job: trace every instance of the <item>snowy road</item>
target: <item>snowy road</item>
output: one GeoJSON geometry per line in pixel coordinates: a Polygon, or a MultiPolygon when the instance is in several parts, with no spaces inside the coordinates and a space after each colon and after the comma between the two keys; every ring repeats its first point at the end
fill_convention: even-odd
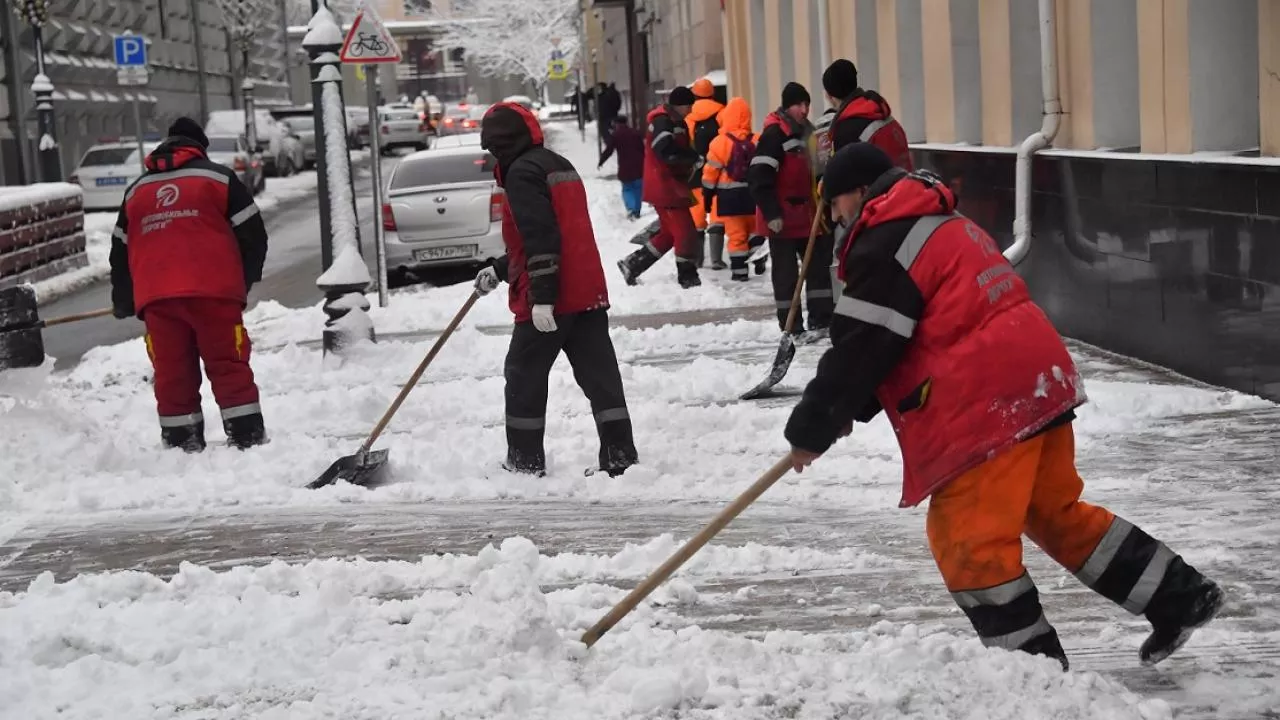
{"type": "MultiPolygon", "coordinates": [[[[1139,669],[1136,652],[1145,624],[1086,591],[1032,548],[1026,558],[1074,664],[1065,675],[1050,661],[981,648],[942,587],[923,540],[923,512],[896,509],[900,470],[893,432],[882,419],[859,429],[804,475],[787,477],[588,654],[573,640],[785,451],[782,425],[822,348],[802,348],[779,397],[751,404],[733,400],[766,371],[778,339],[763,279],[731,287],[723,273],[705,273],[706,286],[681,293],[666,259],[633,288],[609,274],[614,332],[642,463],[621,478],[583,477],[596,452],[590,411],[562,360],[553,371],[548,429],[549,476],[539,481],[502,472],[502,367],[509,316],[499,296],[480,302],[397,416],[381,444],[391,448],[391,484],[371,491],[348,487],[300,489],[335,457],[353,451],[470,288],[419,288],[395,294],[391,307],[372,312],[384,341],[353,353],[343,369],[325,369],[314,343],[321,312],[263,302],[248,316],[272,443],[244,454],[220,446],[194,458],[158,450],[146,359],[138,341],[92,350],[69,372],[0,375],[0,691],[6,717],[604,719],[677,717],[689,720],[908,718],[1267,718],[1280,706],[1280,523],[1275,475],[1280,408],[1260,399],[1196,384],[1082,347],[1074,347],[1091,399],[1076,424],[1085,493],[1165,540],[1227,589],[1224,615],[1158,670],[1139,669]]],[[[585,173],[606,264],[632,250],[615,189],[585,173]]],[[[588,150],[559,138],[579,168],[594,167],[588,150]]]]}

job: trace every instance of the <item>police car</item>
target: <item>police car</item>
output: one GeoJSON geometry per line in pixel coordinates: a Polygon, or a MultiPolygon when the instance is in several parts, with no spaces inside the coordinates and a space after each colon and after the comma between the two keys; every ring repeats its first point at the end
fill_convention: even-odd
{"type": "MultiPolygon", "coordinates": [[[[85,210],[118,210],[123,203],[125,190],[143,174],[142,159],[138,155],[138,143],[134,137],[119,137],[115,138],[100,138],[98,143],[90,147],[68,180],[79,185],[83,188],[83,205],[85,210]]],[[[145,136],[143,143],[145,152],[150,153],[163,138],[156,136],[145,136]]]]}

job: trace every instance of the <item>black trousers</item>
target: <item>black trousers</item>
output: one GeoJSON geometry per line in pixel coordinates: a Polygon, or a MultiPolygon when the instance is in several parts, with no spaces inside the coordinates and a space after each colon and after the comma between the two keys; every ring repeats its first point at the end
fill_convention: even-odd
{"type": "MultiPolygon", "coordinates": [[[[804,296],[808,311],[808,330],[815,330],[829,327],[834,309],[834,301],[829,267],[833,256],[833,237],[829,234],[821,234],[816,238],[813,256],[805,278],[805,289],[804,296]]],[[[779,325],[784,329],[791,305],[808,239],[770,238],[769,243],[773,262],[771,275],[779,325]]],[[[797,330],[804,324],[797,322],[797,330]]]]}
{"type": "Polygon", "coordinates": [[[556,316],[557,330],[551,333],[540,333],[531,322],[516,323],[505,363],[505,382],[506,430],[508,445],[507,464],[510,469],[533,473],[545,472],[544,436],[549,372],[562,350],[567,356],[578,384],[590,402],[600,441],[600,469],[614,474],[638,462],[632,428],[615,351],[610,338],[607,311],[599,310],[556,316]]]}

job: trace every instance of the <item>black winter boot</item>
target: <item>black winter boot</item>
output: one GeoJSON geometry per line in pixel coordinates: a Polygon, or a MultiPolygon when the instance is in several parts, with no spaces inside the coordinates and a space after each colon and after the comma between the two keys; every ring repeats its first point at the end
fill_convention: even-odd
{"type": "Polygon", "coordinates": [[[263,416],[259,412],[224,420],[223,425],[230,446],[240,450],[245,450],[255,446],[265,444],[267,440],[263,416]]]}
{"type": "Polygon", "coordinates": [[[762,275],[767,269],[767,264],[769,256],[769,248],[766,237],[757,235],[753,235],[748,238],[748,247],[750,251],[749,261],[752,265],[756,275],[762,275]]]}
{"type": "Polygon", "coordinates": [[[1144,613],[1152,625],[1152,631],[1140,648],[1141,663],[1149,666],[1161,662],[1186,643],[1196,629],[1205,625],[1215,617],[1224,603],[1224,595],[1220,587],[1190,566],[1180,557],[1175,557],[1169,564],[1164,577],[1155,592],[1144,613]]]}
{"type": "Polygon", "coordinates": [[[700,276],[694,259],[676,257],[677,271],[677,279],[680,286],[685,289],[689,289],[701,285],[700,276]]]}
{"type": "Polygon", "coordinates": [[[731,253],[729,266],[731,273],[731,280],[739,282],[745,282],[749,280],[748,258],[745,254],[735,253],[731,253]]]}
{"type": "Polygon", "coordinates": [[[697,234],[695,256],[696,267],[703,268],[705,264],[706,254],[706,243],[708,232],[706,229],[698,229],[697,234]]]}
{"type": "Polygon", "coordinates": [[[204,437],[204,422],[197,422],[189,425],[161,428],[161,438],[163,446],[167,449],[181,449],[188,453],[200,453],[207,447],[204,437]]]}
{"type": "Polygon", "coordinates": [[[639,277],[657,262],[661,256],[655,254],[650,250],[650,246],[646,245],[618,262],[618,266],[627,285],[633,286],[637,284],[639,277]]]}
{"type": "Polygon", "coordinates": [[[1056,630],[1052,630],[1048,633],[1040,635],[1022,645],[1019,650],[1030,654],[1045,656],[1059,661],[1064,672],[1069,670],[1069,662],[1056,630]]]}

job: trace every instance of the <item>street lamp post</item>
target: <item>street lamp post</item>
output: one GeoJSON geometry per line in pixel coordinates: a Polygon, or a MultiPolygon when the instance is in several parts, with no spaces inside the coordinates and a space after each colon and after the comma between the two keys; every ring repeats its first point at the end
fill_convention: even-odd
{"type": "Polygon", "coordinates": [[[37,71],[30,88],[34,94],[37,113],[39,137],[38,149],[39,163],[39,180],[46,182],[57,182],[62,180],[60,149],[57,138],[53,99],[54,87],[46,73],[45,55],[43,45],[42,29],[48,18],[47,0],[22,0],[14,4],[15,12],[31,27],[37,71]]]}

